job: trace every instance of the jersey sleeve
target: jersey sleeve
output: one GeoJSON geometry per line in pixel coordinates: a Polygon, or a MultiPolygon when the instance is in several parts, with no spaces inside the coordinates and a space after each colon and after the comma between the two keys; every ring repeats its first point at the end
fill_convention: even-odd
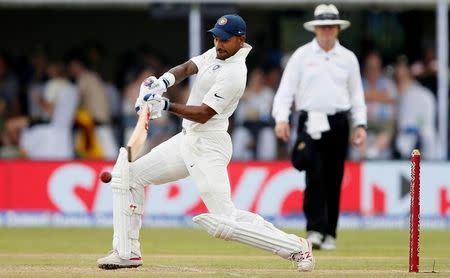
{"type": "Polygon", "coordinates": [[[298,49],[292,56],[289,60],[284,71],[277,91],[274,98],[272,110],[272,115],[276,122],[288,122],[291,111],[291,107],[295,97],[295,95],[298,91],[299,85],[301,78],[301,72],[302,64],[301,53],[298,49]]]}
{"type": "Polygon", "coordinates": [[[195,63],[199,71],[206,65],[207,65],[210,60],[215,57],[215,48],[212,48],[198,56],[192,57],[190,60],[195,63]]]}
{"type": "Polygon", "coordinates": [[[350,96],[350,100],[352,105],[351,111],[353,123],[353,126],[362,125],[367,125],[367,110],[364,97],[364,92],[361,79],[360,70],[359,64],[356,56],[352,52],[351,57],[351,68],[348,81],[348,87],[350,96]]]}
{"type": "Polygon", "coordinates": [[[203,103],[209,106],[219,114],[223,112],[230,104],[237,102],[242,95],[244,91],[246,82],[246,72],[241,73],[237,70],[235,71],[230,71],[222,73],[217,77],[216,81],[209,91],[204,95],[203,103]]]}

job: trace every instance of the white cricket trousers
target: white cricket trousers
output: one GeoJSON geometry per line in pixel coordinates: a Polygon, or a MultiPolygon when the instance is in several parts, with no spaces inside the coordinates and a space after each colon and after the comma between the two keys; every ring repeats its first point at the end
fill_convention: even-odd
{"type": "Polygon", "coordinates": [[[188,176],[192,177],[202,199],[210,213],[222,215],[231,216],[235,209],[234,205],[231,200],[231,194],[230,183],[228,177],[227,166],[231,158],[232,148],[231,138],[228,133],[224,131],[216,132],[195,132],[183,131],[154,148],[147,154],[131,164],[131,176],[135,184],[142,187],[149,184],[153,185],[157,185],[179,180],[188,176]]]}
{"type": "MultiPolygon", "coordinates": [[[[194,180],[203,201],[210,212],[193,218],[194,222],[198,224],[205,229],[212,235],[227,240],[234,240],[278,255],[286,259],[290,259],[292,254],[309,251],[307,242],[294,235],[289,235],[278,229],[258,215],[250,212],[236,209],[231,200],[231,191],[228,177],[227,166],[231,158],[232,148],[231,138],[227,132],[204,132],[190,133],[183,132],[178,134],[154,148],[147,154],[130,165],[130,174],[135,188],[143,193],[144,186],[148,184],[158,185],[181,179],[190,175],[194,180]]],[[[140,245],[138,240],[132,240],[132,253],[140,256],[140,245]]],[[[132,228],[137,236],[141,222],[137,222],[132,228]]],[[[139,237],[134,235],[134,239],[139,237]]]]}

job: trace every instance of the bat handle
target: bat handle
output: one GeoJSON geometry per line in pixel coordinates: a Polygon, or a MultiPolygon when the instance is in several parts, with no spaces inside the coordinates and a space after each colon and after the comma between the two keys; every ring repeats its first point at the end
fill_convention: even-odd
{"type": "Polygon", "coordinates": [[[128,146],[126,148],[128,156],[128,162],[130,162],[131,164],[132,160],[131,148],[132,147],[128,146]]]}
{"type": "Polygon", "coordinates": [[[146,118],[145,126],[145,130],[148,131],[149,127],[149,123],[151,118],[152,104],[148,103],[145,104],[149,107],[148,108],[146,118]]]}

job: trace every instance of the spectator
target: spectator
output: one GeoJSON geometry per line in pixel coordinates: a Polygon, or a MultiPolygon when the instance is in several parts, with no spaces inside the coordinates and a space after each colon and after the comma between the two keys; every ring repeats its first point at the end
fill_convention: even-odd
{"type": "Polygon", "coordinates": [[[79,100],[79,93],[75,87],[69,82],[65,73],[63,63],[54,61],[48,64],[47,73],[50,79],[46,83],[44,87],[44,95],[38,100],[46,117],[47,123],[36,124],[32,126],[24,128],[21,133],[20,142],[21,147],[27,157],[34,159],[74,159],[73,125],[79,100]]]}
{"type": "Polygon", "coordinates": [[[20,108],[18,100],[19,86],[18,79],[15,73],[11,70],[10,65],[9,57],[4,53],[0,53],[0,110],[0,117],[4,119],[5,118],[18,115],[20,112],[20,108]]]}
{"type": "Polygon", "coordinates": [[[14,158],[25,157],[25,155],[22,151],[19,145],[20,139],[20,134],[22,129],[27,126],[29,122],[27,118],[28,117],[20,116],[10,118],[4,122],[2,129],[1,138],[0,158],[14,158]]]}
{"type": "Polygon", "coordinates": [[[19,135],[17,131],[16,124],[10,121],[10,118],[18,115],[20,111],[19,98],[18,99],[19,87],[18,78],[10,69],[9,57],[4,53],[0,53],[0,158],[10,158],[20,156],[18,145],[18,141],[19,135]]]}
{"type": "Polygon", "coordinates": [[[379,54],[375,52],[371,52],[366,56],[364,64],[363,77],[362,81],[367,105],[368,133],[367,145],[360,148],[359,158],[378,159],[389,159],[392,155],[391,144],[395,126],[395,111],[396,97],[393,83],[382,74],[382,63],[379,54]]]}
{"type": "Polygon", "coordinates": [[[270,66],[265,69],[265,73],[266,85],[271,88],[274,92],[276,91],[279,85],[281,78],[282,74],[282,70],[281,67],[277,66],[270,66]]]}
{"type": "MultiPolygon", "coordinates": [[[[302,161],[302,168],[296,163],[293,165],[306,171],[306,185],[303,206],[307,224],[308,239],[312,242],[314,248],[320,248],[326,250],[332,250],[336,248],[336,231],[338,223],[341,186],[344,170],[344,162],[347,155],[350,129],[348,115],[351,111],[353,122],[352,142],[356,145],[361,145],[366,140],[366,109],[358,61],[354,53],[339,44],[337,37],[339,32],[350,26],[349,21],[339,19],[339,12],[333,4],[328,5],[322,4],[317,6],[314,12],[315,19],[304,24],[305,29],[315,33],[315,38],[307,44],[298,48],[291,57],[286,67],[278,90],[274,100],[272,113],[276,121],[275,131],[277,136],[284,141],[288,142],[290,135],[289,119],[292,103],[295,102],[295,108],[300,111],[297,136],[299,140],[294,147],[294,154],[302,154],[306,153],[310,155],[297,157],[310,158],[302,161]]],[[[295,155],[293,161],[298,161],[295,155]]]]}
{"type": "Polygon", "coordinates": [[[249,160],[253,159],[264,160],[272,160],[276,159],[277,153],[277,141],[272,128],[273,127],[270,115],[274,92],[271,88],[265,85],[265,79],[264,72],[259,68],[255,68],[250,74],[248,85],[237,108],[235,115],[235,127],[232,134],[233,148],[233,159],[238,160],[249,160]]]}
{"type": "Polygon", "coordinates": [[[430,90],[434,94],[435,98],[437,94],[437,65],[435,49],[434,47],[429,46],[424,48],[421,60],[417,61],[411,65],[411,70],[412,76],[419,81],[422,85],[430,90]]]}
{"type": "MultiPolygon", "coordinates": [[[[111,82],[104,80],[102,80],[106,91],[110,109],[111,123],[114,129],[114,134],[117,139],[121,137],[120,131],[121,109],[121,100],[120,93],[116,86],[111,82]]],[[[104,78],[107,71],[106,68],[106,51],[103,45],[97,42],[91,42],[86,45],[87,63],[92,71],[104,78]]]]}
{"type": "Polygon", "coordinates": [[[69,72],[72,77],[76,79],[79,92],[80,92],[80,107],[78,123],[82,132],[78,142],[79,153],[82,157],[89,158],[106,158],[111,159],[115,158],[118,152],[118,148],[111,124],[111,109],[110,104],[105,86],[100,77],[95,73],[88,69],[86,59],[79,53],[75,53],[69,60],[69,72]]]}
{"type": "Polygon", "coordinates": [[[38,46],[32,54],[31,59],[31,77],[26,88],[27,92],[27,114],[30,121],[34,123],[48,122],[49,120],[48,114],[42,110],[42,104],[41,100],[43,99],[44,89],[45,84],[48,78],[47,74],[48,68],[47,69],[48,60],[47,53],[45,48],[38,46]]]}
{"type": "Polygon", "coordinates": [[[411,153],[414,148],[420,148],[422,155],[425,159],[436,159],[436,132],[435,128],[436,108],[435,100],[431,91],[418,83],[412,76],[408,64],[406,56],[400,56],[397,61],[395,68],[395,81],[397,93],[399,97],[398,106],[397,136],[395,144],[401,159],[409,159],[411,153]]]}
{"type": "Polygon", "coordinates": [[[88,63],[91,70],[96,73],[100,76],[104,77],[105,73],[105,56],[106,52],[104,47],[101,43],[95,42],[91,42],[86,44],[86,55],[87,63],[88,63]]]}
{"type": "Polygon", "coordinates": [[[62,63],[54,62],[49,64],[48,69],[48,75],[51,79],[45,83],[43,95],[38,98],[38,104],[42,106],[41,110],[45,112],[46,117],[44,123],[43,118],[38,122],[26,116],[18,116],[10,118],[6,123],[4,141],[8,144],[10,152],[2,155],[8,157],[26,157],[34,159],[73,159],[73,150],[72,129],[75,110],[78,103],[78,93],[70,82],[64,76],[62,63]],[[14,156],[12,150],[11,146],[18,146],[14,156]]]}
{"type": "Polygon", "coordinates": [[[42,112],[42,120],[49,122],[53,115],[54,107],[62,93],[72,87],[66,75],[64,66],[61,62],[57,61],[53,61],[48,64],[47,69],[47,75],[50,79],[45,83],[42,96],[38,97],[38,103],[41,108],[42,112]]]}

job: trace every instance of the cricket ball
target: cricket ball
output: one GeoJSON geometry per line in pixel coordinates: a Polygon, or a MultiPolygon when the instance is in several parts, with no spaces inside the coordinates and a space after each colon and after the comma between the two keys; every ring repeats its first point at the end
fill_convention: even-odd
{"type": "Polygon", "coordinates": [[[105,183],[109,183],[111,181],[112,177],[111,173],[110,172],[106,172],[106,171],[102,173],[100,177],[101,181],[105,183]]]}

